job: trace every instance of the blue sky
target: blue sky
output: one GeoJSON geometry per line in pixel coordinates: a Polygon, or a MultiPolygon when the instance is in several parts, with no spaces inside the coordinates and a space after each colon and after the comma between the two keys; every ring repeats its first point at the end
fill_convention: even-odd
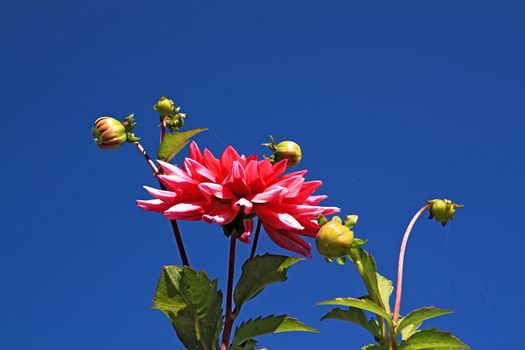
{"type": "MultiPolygon", "coordinates": [[[[525,325],[523,318],[523,207],[525,169],[523,151],[525,72],[525,31],[523,2],[455,1],[316,1],[214,2],[198,1],[120,2],[111,0],[82,2],[20,0],[0,3],[0,100],[2,107],[0,142],[3,150],[0,252],[0,346],[6,349],[170,349],[181,348],[164,315],[149,306],[163,264],[180,263],[168,222],[135,206],[135,199],[148,198],[141,185],[156,185],[148,168],[131,145],[114,152],[101,152],[90,138],[91,123],[102,114],[122,118],[134,112],[140,124],[136,129],[146,148],[155,153],[158,117],[150,108],[161,95],[171,96],[189,115],[187,126],[211,128],[195,140],[219,154],[229,143],[246,154],[260,153],[268,135],[300,142],[309,179],[321,179],[325,183],[320,192],[330,196],[326,203],[360,215],[357,236],[366,239],[383,275],[395,279],[399,242],[409,219],[427,198],[448,197],[466,206],[446,228],[425,219],[418,223],[408,246],[402,312],[428,305],[453,309],[457,313],[426,324],[452,331],[475,349],[517,348],[515,339],[525,325]]],[[[288,283],[272,286],[247,306],[240,318],[286,312],[321,330],[321,334],[283,334],[260,338],[260,344],[273,349],[359,348],[373,340],[355,325],[334,321],[318,322],[327,309],[313,305],[318,301],[337,296],[360,296],[365,292],[352,266],[338,267],[316,256],[290,269],[288,283]]],[[[192,265],[225,282],[228,243],[217,226],[200,223],[180,223],[192,265]]],[[[259,251],[283,252],[263,235],[259,251]]],[[[239,257],[247,257],[249,246],[240,246],[239,257]]]]}

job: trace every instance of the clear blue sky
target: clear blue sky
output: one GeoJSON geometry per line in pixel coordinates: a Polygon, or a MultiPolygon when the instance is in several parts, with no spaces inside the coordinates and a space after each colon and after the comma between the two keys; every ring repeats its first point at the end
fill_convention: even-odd
{"type": "MultiPolygon", "coordinates": [[[[446,228],[425,219],[418,223],[408,247],[403,312],[428,305],[454,309],[457,313],[426,324],[452,331],[475,349],[519,348],[515,344],[525,325],[523,317],[523,206],[525,169],[523,151],[525,79],[525,5],[519,1],[263,1],[209,1],[118,2],[111,0],[82,2],[17,0],[0,3],[0,100],[2,108],[0,143],[3,149],[0,254],[0,348],[11,349],[180,349],[167,318],[149,306],[162,264],[180,263],[168,222],[135,206],[137,198],[148,198],[141,185],[156,185],[148,168],[131,145],[114,152],[100,152],[91,139],[90,128],[96,117],[109,114],[119,118],[134,112],[140,123],[136,131],[153,154],[158,140],[157,116],[151,107],[160,95],[170,96],[190,114],[187,126],[211,128],[196,141],[218,153],[230,143],[244,153],[264,152],[259,145],[270,133],[279,139],[294,139],[302,145],[304,157],[301,166],[310,170],[308,178],[324,180],[321,192],[331,196],[325,203],[361,215],[356,234],[368,240],[382,273],[395,279],[398,246],[409,219],[426,199],[446,196],[466,206],[446,228]]],[[[361,296],[365,291],[352,267],[327,264],[317,256],[292,268],[289,283],[270,287],[244,310],[240,318],[285,312],[323,330],[321,334],[284,334],[260,338],[260,344],[273,349],[355,349],[373,340],[355,325],[334,321],[318,322],[327,309],[314,306],[314,302],[336,296],[361,296]]],[[[225,284],[227,242],[218,227],[201,223],[181,223],[191,262],[225,284]]],[[[260,251],[282,252],[263,235],[260,251]]],[[[242,245],[239,256],[246,257],[250,247],[242,245]]]]}

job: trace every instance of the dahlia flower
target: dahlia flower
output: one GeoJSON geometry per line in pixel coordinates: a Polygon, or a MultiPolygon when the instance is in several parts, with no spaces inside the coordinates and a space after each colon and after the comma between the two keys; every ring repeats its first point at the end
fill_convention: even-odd
{"type": "Polygon", "coordinates": [[[157,176],[167,190],[161,190],[143,186],[156,199],[148,200],[138,200],[137,205],[145,210],[162,213],[169,220],[202,220],[208,223],[214,222],[222,226],[229,224],[240,215],[243,220],[244,232],[238,236],[240,240],[247,243],[253,227],[253,217],[257,216],[272,241],[283,248],[310,257],[311,245],[299,236],[315,237],[320,228],[316,220],[320,214],[327,215],[339,212],[338,208],[317,205],[328,196],[311,194],[322,185],[321,181],[305,181],[306,170],[283,174],[287,166],[286,159],[274,164],[267,160],[258,160],[257,155],[248,156],[240,155],[229,145],[218,160],[207,148],[202,153],[195,142],[190,147],[190,157],[184,159],[182,168],[163,161],[158,161],[164,174],[157,176]]]}

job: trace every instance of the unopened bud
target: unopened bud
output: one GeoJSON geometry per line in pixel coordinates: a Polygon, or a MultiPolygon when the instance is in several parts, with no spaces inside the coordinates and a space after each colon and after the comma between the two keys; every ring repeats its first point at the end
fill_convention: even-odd
{"type": "Polygon", "coordinates": [[[92,130],[92,134],[98,146],[102,149],[114,149],[119,147],[123,143],[127,140],[126,131],[125,127],[123,126],[121,122],[111,117],[101,117],[96,120],[92,130]]]}
{"type": "Polygon", "coordinates": [[[292,141],[283,141],[275,146],[275,151],[274,155],[276,163],[284,159],[288,160],[287,166],[292,167],[296,165],[300,162],[302,157],[302,153],[299,145],[292,141]]]}
{"type": "Polygon", "coordinates": [[[175,106],[174,101],[164,96],[163,95],[153,107],[153,109],[160,113],[161,118],[167,116],[171,114],[176,110],[175,106]]]}
{"type": "Polygon", "coordinates": [[[426,202],[431,205],[430,210],[430,215],[429,219],[435,218],[439,222],[444,226],[448,223],[448,221],[453,219],[456,209],[465,207],[462,205],[457,204],[447,199],[433,199],[426,202]]]}
{"type": "Polygon", "coordinates": [[[323,225],[318,232],[316,239],[316,245],[319,252],[324,257],[329,259],[342,257],[349,254],[354,238],[354,233],[346,226],[341,223],[341,219],[338,217],[333,217],[331,221],[323,225]]]}

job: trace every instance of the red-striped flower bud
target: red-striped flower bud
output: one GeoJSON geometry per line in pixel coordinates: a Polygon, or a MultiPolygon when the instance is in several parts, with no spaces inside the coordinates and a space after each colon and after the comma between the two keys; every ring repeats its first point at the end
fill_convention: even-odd
{"type": "Polygon", "coordinates": [[[92,130],[92,134],[98,146],[102,149],[114,149],[119,147],[123,143],[127,140],[126,131],[124,127],[121,122],[111,117],[101,117],[96,120],[92,130]]]}

